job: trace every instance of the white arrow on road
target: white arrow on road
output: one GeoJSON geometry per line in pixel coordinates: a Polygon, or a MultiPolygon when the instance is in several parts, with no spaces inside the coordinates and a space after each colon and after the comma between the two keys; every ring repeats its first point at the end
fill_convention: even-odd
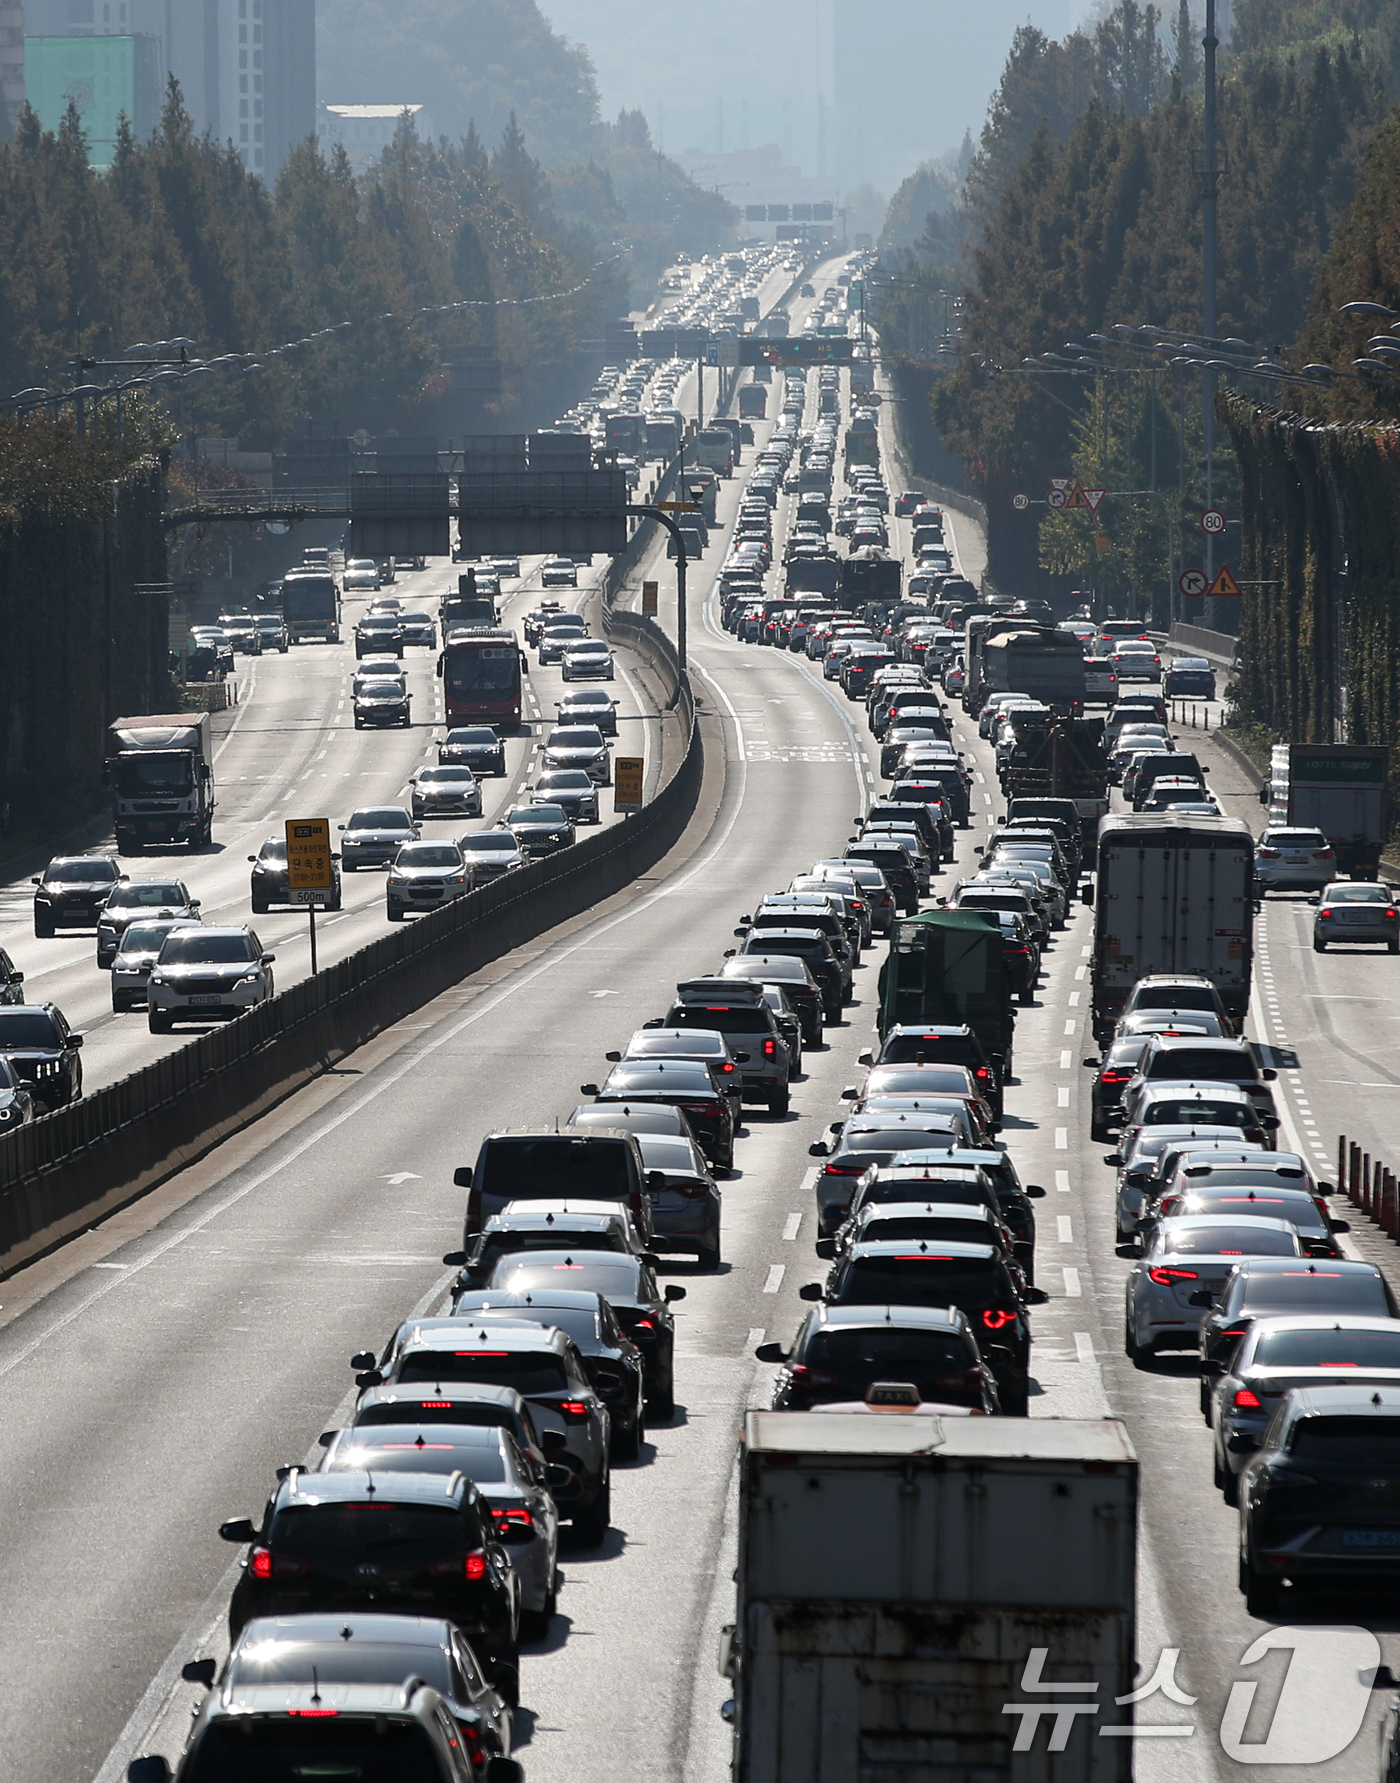
{"type": "Polygon", "coordinates": [[[621,995],[622,993],[616,990],[608,989],[601,989],[589,994],[594,999],[601,999],[621,995]]]}
{"type": "Polygon", "coordinates": [[[380,1178],[393,1186],[398,1186],[409,1180],[423,1180],[417,1173],[407,1172],[400,1172],[395,1174],[385,1175],[380,1178]]]}

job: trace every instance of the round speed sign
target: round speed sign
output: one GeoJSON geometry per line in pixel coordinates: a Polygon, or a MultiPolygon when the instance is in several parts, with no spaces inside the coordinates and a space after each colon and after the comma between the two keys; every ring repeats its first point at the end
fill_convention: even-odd
{"type": "Polygon", "coordinates": [[[1016,512],[1025,512],[1029,506],[1029,496],[1023,492],[1016,492],[1011,499],[1011,505],[1016,512]]]}
{"type": "Polygon", "coordinates": [[[1216,536],[1223,534],[1227,524],[1226,518],[1220,510],[1210,509],[1202,514],[1200,522],[1201,528],[1207,535],[1216,536]]]}

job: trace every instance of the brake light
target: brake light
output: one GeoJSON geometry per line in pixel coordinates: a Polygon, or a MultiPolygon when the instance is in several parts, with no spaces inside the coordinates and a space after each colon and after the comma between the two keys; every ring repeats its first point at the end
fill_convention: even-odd
{"type": "Polygon", "coordinates": [[[1395,909],[1391,908],[1386,910],[1383,915],[1383,921],[1396,921],[1398,913],[1395,909]]]}
{"type": "Polygon", "coordinates": [[[1015,1321],[1016,1313],[1012,1311],[989,1309],[983,1311],[982,1318],[984,1326],[991,1330],[999,1330],[1015,1321]]]}
{"type": "Polygon", "coordinates": [[[1194,1271],[1166,1266],[1153,1266],[1148,1272],[1150,1279],[1158,1285],[1172,1285],[1175,1281],[1198,1280],[1198,1272],[1194,1271]]]}
{"type": "Polygon", "coordinates": [[[722,1073],[727,1074],[732,1074],[735,1070],[735,1066],[732,1061],[722,1061],[721,1068],[722,1073]]]}
{"type": "Polygon", "coordinates": [[[1318,860],[1329,859],[1333,856],[1332,848],[1328,847],[1324,849],[1313,852],[1313,858],[1318,860]]]}
{"type": "Polygon", "coordinates": [[[1242,1388],[1236,1391],[1234,1399],[1234,1406],[1238,1409],[1262,1409],[1261,1401],[1253,1391],[1247,1388],[1242,1388]]]}
{"type": "Polygon", "coordinates": [[[1100,1082],[1106,1084],[1116,1084],[1128,1081],[1132,1075],[1131,1072],[1119,1070],[1103,1070],[1100,1075],[1100,1082]]]}
{"type": "Polygon", "coordinates": [[[498,1525],[516,1524],[533,1528],[533,1518],[528,1508],[522,1507],[506,1508],[492,1507],[492,1515],[498,1525]]]}
{"type": "Polygon", "coordinates": [[[1319,912],[1319,917],[1324,920],[1333,918],[1333,911],[1329,908],[1322,908],[1319,912]]]}
{"type": "Polygon", "coordinates": [[[449,1409],[454,1402],[448,1401],[425,1401],[420,1403],[420,1409],[449,1409]]]}
{"type": "Polygon", "coordinates": [[[682,1104],[683,1111],[707,1115],[714,1113],[712,1105],[706,1104],[682,1104]]]}
{"type": "Polygon", "coordinates": [[[566,1401],[559,1404],[558,1409],[563,1416],[576,1420],[587,1418],[589,1409],[586,1403],[577,1401],[566,1401]]]}
{"type": "Polygon", "coordinates": [[[333,1708],[320,1708],[316,1709],[288,1709],[288,1716],[302,1718],[330,1718],[338,1715],[338,1710],[333,1708]]]}
{"type": "Polygon", "coordinates": [[[1266,858],[1268,859],[1279,858],[1281,851],[1275,848],[1260,847],[1258,851],[1260,858],[1266,858]]]}
{"type": "Polygon", "coordinates": [[[262,1547],[254,1547],[249,1564],[250,1574],[255,1578],[265,1580],[272,1576],[272,1555],[270,1550],[262,1547]]]}
{"type": "Polygon", "coordinates": [[[763,1042],[763,1052],[765,1057],[770,1058],[774,1057],[776,1053],[776,1042],[770,1037],[763,1042]]]}
{"type": "Polygon", "coordinates": [[[465,1558],[464,1571],[465,1576],[468,1581],[479,1581],[485,1578],[487,1571],[487,1560],[483,1551],[479,1550],[468,1553],[465,1558]]]}
{"type": "Polygon", "coordinates": [[[654,1330],[654,1325],[652,1320],[645,1318],[639,1318],[634,1322],[633,1329],[649,1331],[654,1330]]]}
{"type": "Polygon", "coordinates": [[[989,1073],[986,1067],[977,1067],[975,1070],[975,1076],[980,1079],[985,1079],[989,1077],[989,1073]]]}
{"type": "Polygon", "coordinates": [[[468,1350],[470,1351],[454,1352],[457,1357],[503,1357],[509,1354],[509,1351],[484,1350],[468,1350]]]}
{"type": "Polygon", "coordinates": [[[269,1548],[258,1546],[253,1548],[249,1563],[250,1576],[264,1581],[275,1576],[281,1577],[296,1576],[309,1572],[310,1567],[307,1561],[282,1554],[275,1555],[269,1548]]]}
{"type": "Polygon", "coordinates": [[[824,1175],[838,1175],[842,1176],[857,1175],[863,1175],[867,1166],[861,1165],[848,1165],[829,1163],[825,1166],[824,1175]]]}

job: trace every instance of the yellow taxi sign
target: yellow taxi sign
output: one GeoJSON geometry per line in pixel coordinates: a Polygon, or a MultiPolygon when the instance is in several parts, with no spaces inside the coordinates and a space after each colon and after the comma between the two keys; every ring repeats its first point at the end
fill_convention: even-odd
{"type": "Polygon", "coordinates": [[[637,813],[643,808],[644,758],[627,758],[619,757],[614,760],[614,812],[619,813],[637,813]]]}
{"type": "Polygon", "coordinates": [[[285,830],[288,866],[288,887],[292,902],[298,903],[312,901],[306,894],[328,895],[334,888],[330,819],[326,818],[307,818],[286,821],[285,830]]]}

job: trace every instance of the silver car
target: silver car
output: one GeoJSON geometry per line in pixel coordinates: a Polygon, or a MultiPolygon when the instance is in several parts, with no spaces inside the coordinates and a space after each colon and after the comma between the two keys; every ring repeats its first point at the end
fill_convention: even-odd
{"type": "Polygon", "coordinates": [[[176,1019],[232,1019],[275,995],[272,967],[276,955],[265,951],[251,927],[208,927],[184,926],[167,934],[147,983],[148,1024],[151,1034],[169,1034],[176,1019]]]}
{"type": "Polygon", "coordinates": [[[542,665],[561,661],[567,646],[584,641],[588,635],[587,625],[581,616],[566,614],[547,622],[542,626],[538,642],[538,659],[542,665]]]}
{"type": "Polygon", "coordinates": [[[458,839],[458,845],[466,859],[470,862],[474,883],[478,885],[524,866],[525,858],[513,833],[507,829],[501,828],[467,833],[458,839]]]}
{"type": "Polygon", "coordinates": [[[611,784],[611,762],[607,742],[595,725],[558,725],[545,739],[541,765],[544,769],[563,768],[583,769],[597,785],[611,784]]]}
{"type": "Polygon", "coordinates": [[[613,656],[607,644],[601,640],[583,639],[566,646],[561,657],[562,676],[565,681],[584,680],[612,680],[616,677],[613,656]]]}
{"type": "Polygon", "coordinates": [[[459,1471],[477,1484],[499,1529],[511,1523],[532,1529],[535,1541],[509,1549],[510,1560],[520,1579],[522,1623],[528,1632],[544,1635],[557,1606],[558,1511],[548,1485],[549,1469],[543,1469],[519,1446],[509,1431],[500,1426],[407,1423],[340,1430],[322,1458],[320,1473],[363,1472],[374,1475],[407,1472],[449,1475],[459,1471]]]}
{"type": "Polygon", "coordinates": [[[1324,953],[1330,944],[1384,943],[1392,954],[1400,951],[1400,915],[1389,887],[1382,884],[1354,881],[1330,882],[1319,895],[1313,927],[1313,946],[1315,951],[1324,953]]]}
{"type": "Polygon", "coordinates": [[[402,846],[418,839],[419,829],[407,810],[400,806],[358,809],[338,828],[342,833],[341,862],[344,872],[355,872],[362,866],[385,866],[395,858],[402,846]]]}
{"type": "Polygon", "coordinates": [[[1160,1221],[1143,1256],[1132,1267],[1126,1285],[1125,1322],[1125,1353],[1140,1367],[1161,1350],[1196,1348],[1201,1325],[1219,1290],[1241,1258],[1263,1256],[1302,1257],[1296,1227],[1284,1220],[1224,1215],[1190,1215],[1160,1221]]]}
{"type": "Polygon", "coordinates": [[[389,921],[401,921],[408,912],[434,909],[465,895],[473,886],[472,867],[457,844],[452,842],[415,841],[402,846],[391,864],[386,883],[386,913],[389,921]]]}
{"type": "Polygon", "coordinates": [[[412,815],[416,821],[426,817],[451,816],[480,817],[482,813],[482,797],[480,787],[471,769],[463,765],[448,764],[424,768],[411,777],[412,792],[412,815]]]}

